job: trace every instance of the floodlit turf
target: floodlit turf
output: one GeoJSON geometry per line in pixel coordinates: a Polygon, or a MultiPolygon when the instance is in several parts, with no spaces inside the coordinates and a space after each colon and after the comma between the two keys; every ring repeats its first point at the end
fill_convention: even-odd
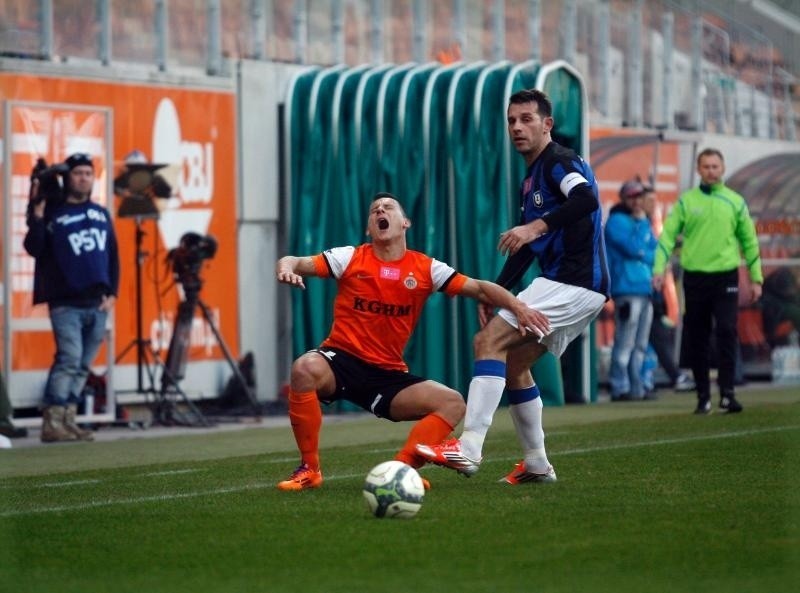
{"type": "Polygon", "coordinates": [[[360,491],[365,473],[380,461],[390,459],[410,426],[366,418],[326,425],[323,438],[324,486],[318,490],[285,494],[274,487],[297,464],[289,428],[119,442],[58,445],[0,452],[0,591],[108,593],[303,592],[455,592],[778,593],[797,591],[800,575],[800,391],[767,389],[743,392],[744,414],[693,417],[690,396],[670,395],[655,403],[603,404],[544,410],[549,452],[560,479],[554,484],[511,487],[496,482],[518,459],[516,442],[506,411],[500,410],[485,448],[486,461],[471,480],[435,466],[422,471],[433,484],[416,519],[380,520],[370,517],[360,491]]]}

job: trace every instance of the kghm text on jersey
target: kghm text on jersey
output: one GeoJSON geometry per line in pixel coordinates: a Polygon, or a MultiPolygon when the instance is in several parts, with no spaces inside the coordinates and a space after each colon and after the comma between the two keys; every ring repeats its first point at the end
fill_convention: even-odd
{"type": "Polygon", "coordinates": [[[386,303],[376,300],[367,300],[362,298],[356,297],[353,303],[353,309],[357,311],[361,311],[388,316],[395,317],[407,316],[411,314],[412,305],[398,305],[386,303]]]}

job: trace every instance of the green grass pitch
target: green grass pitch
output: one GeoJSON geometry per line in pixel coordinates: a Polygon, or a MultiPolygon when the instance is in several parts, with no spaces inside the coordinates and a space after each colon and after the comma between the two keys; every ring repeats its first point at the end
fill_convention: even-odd
{"type": "Polygon", "coordinates": [[[787,593],[800,590],[800,388],[751,387],[741,393],[746,412],[736,415],[692,416],[693,396],[667,393],[657,402],[545,408],[548,451],[559,477],[557,484],[510,486],[496,482],[518,459],[518,447],[506,409],[499,410],[487,440],[480,472],[469,480],[441,467],[421,470],[433,484],[416,519],[379,521],[368,514],[360,489],[368,469],[393,456],[411,425],[358,417],[340,423],[327,416],[322,435],[323,488],[288,494],[274,488],[298,463],[289,427],[51,446],[0,451],[0,591],[29,593],[382,592],[432,592],[787,593]]]}

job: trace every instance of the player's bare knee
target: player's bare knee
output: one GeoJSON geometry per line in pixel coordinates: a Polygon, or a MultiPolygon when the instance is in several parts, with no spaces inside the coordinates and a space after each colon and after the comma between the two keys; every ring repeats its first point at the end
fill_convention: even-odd
{"type": "Polygon", "coordinates": [[[473,350],[475,359],[478,360],[486,358],[491,351],[493,342],[488,332],[484,329],[475,334],[473,338],[473,350]]]}
{"type": "Polygon", "coordinates": [[[465,415],[466,411],[466,404],[462,396],[458,392],[452,391],[440,399],[436,412],[453,426],[459,423],[465,415]]]}
{"type": "Polygon", "coordinates": [[[321,373],[325,370],[319,365],[325,365],[324,361],[319,360],[318,356],[310,354],[304,354],[294,361],[292,365],[290,379],[293,389],[306,390],[315,388],[320,379],[321,373]]]}

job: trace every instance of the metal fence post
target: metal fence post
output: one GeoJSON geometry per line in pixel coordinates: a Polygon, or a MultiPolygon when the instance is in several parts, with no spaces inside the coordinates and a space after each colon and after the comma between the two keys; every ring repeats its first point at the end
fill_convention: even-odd
{"type": "Polygon", "coordinates": [[[629,38],[628,51],[626,56],[628,79],[628,98],[627,123],[632,126],[637,127],[642,125],[642,106],[643,96],[642,87],[643,83],[642,76],[642,19],[641,0],[636,0],[633,5],[629,17],[629,38]]]}
{"type": "Polygon", "coordinates": [[[774,86],[775,82],[774,77],[774,64],[773,60],[774,52],[774,46],[770,41],[768,44],[768,61],[769,65],[768,72],[767,90],[769,115],[769,138],[773,139],[777,138],[777,126],[774,102],[774,86]]]}
{"type": "Polygon", "coordinates": [[[784,117],[785,139],[793,142],[797,142],[797,137],[793,102],[792,100],[791,85],[795,82],[795,78],[788,72],[779,68],[776,73],[782,78],[783,82],[784,117]]]}
{"type": "Polygon", "coordinates": [[[295,50],[295,62],[303,65],[306,61],[306,55],[308,19],[306,0],[294,0],[293,11],[293,38],[295,50]]]}
{"type": "Polygon", "coordinates": [[[207,0],[207,20],[206,25],[208,38],[207,55],[207,73],[211,75],[217,75],[221,74],[222,67],[221,54],[221,9],[220,0],[207,0]]]}
{"type": "Polygon", "coordinates": [[[692,19],[691,30],[691,85],[692,89],[691,110],[691,119],[693,130],[702,131],[705,127],[704,120],[703,103],[705,95],[702,77],[702,35],[703,23],[701,17],[696,16],[692,19]]]}
{"type": "Polygon", "coordinates": [[[541,0],[529,0],[528,7],[528,20],[531,49],[530,58],[541,63],[541,0]]]}
{"type": "Polygon", "coordinates": [[[496,0],[493,4],[491,18],[493,35],[492,48],[492,61],[499,62],[505,59],[505,5],[504,0],[496,0]]]}
{"type": "Polygon", "coordinates": [[[110,64],[112,53],[111,15],[110,0],[96,0],[96,18],[98,26],[98,32],[97,36],[98,44],[98,57],[101,63],[106,66],[110,64]]]}
{"type": "Polygon", "coordinates": [[[462,58],[466,58],[467,48],[467,38],[466,18],[464,6],[464,0],[454,0],[453,5],[453,37],[456,44],[459,49],[462,58]]]}
{"type": "Polygon", "coordinates": [[[577,9],[575,0],[564,0],[562,7],[561,22],[561,44],[560,48],[561,58],[568,62],[569,64],[574,65],[575,54],[576,50],[576,31],[577,9]]]}
{"type": "Polygon", "coordinates": [[[39,0],[39,18],[41,29],[39,44],[39,57],[45,60],[51,60],[53,56],[53,9],[52,0],[39,0]]]}
{"type": "Polygon", "coordinates": [[[168,32],[168,21],[167,0],[156,0],[155,4],[154,19],[154,23],[156,42],[156,53],[155,58],[157,66],[160,71],[167,71],[167,59],[169,43],[168,32]]]}
{"type": "Polygon", "coordinates": [[[344,22],[342,0],[333,0],[331,8],[332,29],[331,31],[332,41],[334,49],[333,53],[334,63],[340,64],[345,62],[345,55],[344,22]]]}
{"type": "Polygon", "coordinates": [[[413,38],[413,53],[414,61],[421,64],[426,61],[427,50],[426,43],[427,17],[427,11],[428,3],[423,0],[414,0],[413,5],[413,21],[414,25],[413,38]]]}
{"type": "MultiPolygon", "coordinates": [[[[370,47],[370,61],[374,64],[379,64],[383,62],[384,52],[384,40],[383,36],[384,24],[384,9],[383,0],[372,0],[371,5],[370,47]]],[[[414,7],[416,13],[416,3],[414,7]]]]}
{"type": "Polygon", "coordinates": [[[611,76],[610,53],[610,8],[607,1],[603,1],[597,7],[597,47],[596,47],[598,66],[599,88],[597,99],[598,108],[603,115],[607,117],[610,115],[610,82],[611,76]]]}
{"type": "Polygon", "coordinates": [[[266,13],[264,0],[250,0],[250,12],[251,47],[252,57],[258,60],[266,59],[265,36],[266,26],[266,13]]]}
{"type": "Polygon", "coordinates": [[[673,43],[674,31],[674,14],[666,11],[662,17],[663,55],[662,90],[662,125],[671,130],[674,126],[674,118],[672,101],[673,97],[673,89],[672,89],[674,49],[673,43]]]}

